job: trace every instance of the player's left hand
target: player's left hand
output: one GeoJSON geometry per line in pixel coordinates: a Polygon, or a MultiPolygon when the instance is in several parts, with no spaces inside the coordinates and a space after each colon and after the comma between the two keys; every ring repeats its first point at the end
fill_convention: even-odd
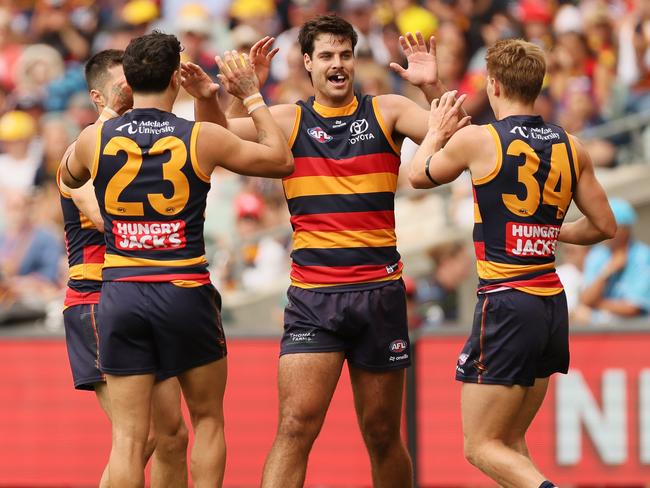
{"type": "Polygon", "coordinates": [[[215,58],[220,71],[218,77],[221,83],[228,92],[232,95],[243,100],[249,96],[259,93],[259,83],[251,63],[247,54],[241,54],[234,50],[224,52],[223,60],[219,55],[215,58]]]}
{"type": "Polygon", "coordinates": [[[438,139],[445,142],[459,129],[469,124],[471,120],[471,116],[465,116],[459,120],[459,114],[461,107],[467,96],[465,93],[456,99],[457,90],[446,92],[438,99],[432,101],[428,124],[430,131],[434,131],[438,139]]]}
{"type": "Polygon", "coordinates": [[[108,100],[106,100],[106,106],[120,115],[133,107],[133,93],[124,76],[122,76],[112,85],[109,91],[108,100]]]}
{"type": "Polygon", "coordinates": [[[429,40],[429,45],[428,49],[422,34],[417,31],[415,37],[410,32],[403,36],[399,37],[400,45],[407,59],[407,69],[405,69],[397,63],[390,63],[390,67],[405,80],[418,87],[425,85],[435,85],[438,81],[438,75],[435,39],[432,35],[429,40]]]}
{"type": "Polygon", "coordinates": [[[204,98],[205,99],[214,97],[219,88],[219,85],[213,81],[210,77],[199,65],[189,62],[187,63],[181,63],[181,69],[182,85],[191,96],[198,99],[204,98]]]}
{"type": "Polygon", "coordinates": [[[274,37],[266,36],[254,44],[251,48],[249,54],[249,58],[254,67],[255,73],[258,79],[260,88],[264,85],[268,79],[270,68],[270,63],[279,50],[279,48],[270,49],[276,39],[274,37]]]}

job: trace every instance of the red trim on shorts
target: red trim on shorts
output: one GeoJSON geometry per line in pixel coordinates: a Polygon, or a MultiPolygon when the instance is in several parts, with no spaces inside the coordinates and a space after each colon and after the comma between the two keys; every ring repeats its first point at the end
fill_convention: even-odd
{"type": "MultiPolygon", "coordinates": [[[[484,354],[484,347],[485,331],[486,309],[490,298],[486,295],[484,303],[482,307],[481,316],[481,323],[480,344],[480,348],[479,363],[483,366],[484,354]]],[[[478,383],[481,384],[482,382],[482,371],[479,370],[478,379],[478,383]]]]}

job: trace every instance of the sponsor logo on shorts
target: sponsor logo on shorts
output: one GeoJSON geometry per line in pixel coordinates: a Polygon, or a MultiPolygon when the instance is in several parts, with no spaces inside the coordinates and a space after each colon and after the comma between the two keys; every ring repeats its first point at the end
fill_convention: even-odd
{"type": "Polygon", "coordinates": [[[170,250],[182,248],[186,246],[185,227],[185,221],[181,220],[164,222],[149,221],[143,222],[131,222],[114,220],[112,231],[115,237],[115,245],[117,249],[133,251],[154,250],[170,250]]]}
{"type": "Polygon", "coordinates": [[[315,342],[316,332],[312,331],[313,332],[295,333],[289,333],[290,340],[295,343],[306,343],[315,342]]]}
{"type": "Polygon", "coordinates": [[[389,362],[403,361],[404,360],[408,359],[409,357],[408,353],[405,353],[405,354],[398,356],[390,356],[389,358],[389,362]]]}
{"type": "Polygon", "coordinates": [[[465,353],[461,353],[458,359],[458,364],[459,366],[463,366],[466,362],[469,356],[469,354],[465,353]]]}
{"type": "Polygon", "coordinates": [[[506,251],[508,255],[515,256],[528,256],[547,257],[555,255],[556,244],[560,229],[560,226],[552,225],[544,225],[508,222],[506,226],[506,251]]]}
{"type": "Polygon", "coordinates": [[[394,353],[398,354],[406,350],[408,346],[408,345],[406,341],[402,339],[398,339],[390,343],[389,348],[392,353],[394,353]]]}

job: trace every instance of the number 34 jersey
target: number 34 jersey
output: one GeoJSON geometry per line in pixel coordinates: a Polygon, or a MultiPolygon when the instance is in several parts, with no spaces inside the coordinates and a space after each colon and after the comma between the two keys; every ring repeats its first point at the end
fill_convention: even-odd
{"type": "Polygon", "coordinates": [[[154,109],[134,109],[123,116],[107,121],[98,129],[96,150],[92,171],[95,191],[105,225],[106,251],[103,272],[103,281],[172,282],[182,286],[196,286],[209,283],[203,236],[204,215],[207,193],[210,187],[209,176],[202,173],[198,165],[196,150],[196,141],[200,124],[179,118],[170,113],[154,109]]]}
{"type": "Polygon", "coordinates": [[[553,295],[562,292],[562,285],[555,271],[555,250],[560,228],[572,199],[579,175],[579,168],[573,140],[561,127],[546,123],[540,116],[511,116],[486,126],[492,135],[496,149],[497,160],[494,170],[483,178],[473,179],[474,202],[474,241],[480,285],[479,292],[486,292],[504,287],[513,288],[536,295],[553,295]]]}

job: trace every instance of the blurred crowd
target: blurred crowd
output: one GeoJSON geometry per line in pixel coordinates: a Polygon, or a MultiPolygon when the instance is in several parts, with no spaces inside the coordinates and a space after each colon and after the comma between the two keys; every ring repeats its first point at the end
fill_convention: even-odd
{"type": "MultiPolygon", "coordinates": [[[[401,33],[419,31],[436,37],[439,76],[447,87],[469,95],[464,107],[476,123],[488,122],[493,117],[485,92],[485,49],[500,38],[521,37],[543,46],[548,56],[548,75],[537,108],[541,116],[587,138],[587,147],[597,167],[613,167],[630,161],[629,134],[612,132],[606,138],[593,129],[626,115],[650,112],[650,0],[595,0],[573,1],[527,0],[173,0],[0,0],[0,320],[43,313],[46,304],[59,304],[66,277],[65,253],[55,174],[60,157],[82,128],[98,118],[88,97],[83,75],[83,63],[95,52],[109,48],[125,49],[130,39],[156,28],[177,35],[184,46],[183,60],[197,63],[213,77],[218,73],[214,56],[230,48],[246,51],[265,34],[275,36],[280,52],[272,62],[271,77],[262,90],[269,103],[291,103],[311,96],[311,87],[297,42],[298,27],[308,18],[335,10],[358,30],[356,81],[360,91],[371,94],[399,93],[425,104],[422,94],[387,68],[391,62],[406,64],[397,39],[401,33]]],[[[244,178],[219,170],[213,176],[206,217],[206,233],[214,283],[223,290],[261,290],[287,278],[290,241],[287,212],[281,185],[276,181],[244,178]]],[[[453,244],[430,250],[433,277],[417,286],[409,281],[421,304],[434,301],[440,305],[426,320],[454,320],[454,300],[444,293],[471,273],[472,259],[465,246],[453,244]]],[[[396,210],[407,222],[422,205],[437,205],[445,215],[435,221],[440,226],[467,226],[472,191],[468,180],[458,182],[443,203],[424,200],[405,189],[396,210]]],[[[180,117],[193,118],[193,102],[187,94],[181,94],[174,110],[180,117]]]]}

